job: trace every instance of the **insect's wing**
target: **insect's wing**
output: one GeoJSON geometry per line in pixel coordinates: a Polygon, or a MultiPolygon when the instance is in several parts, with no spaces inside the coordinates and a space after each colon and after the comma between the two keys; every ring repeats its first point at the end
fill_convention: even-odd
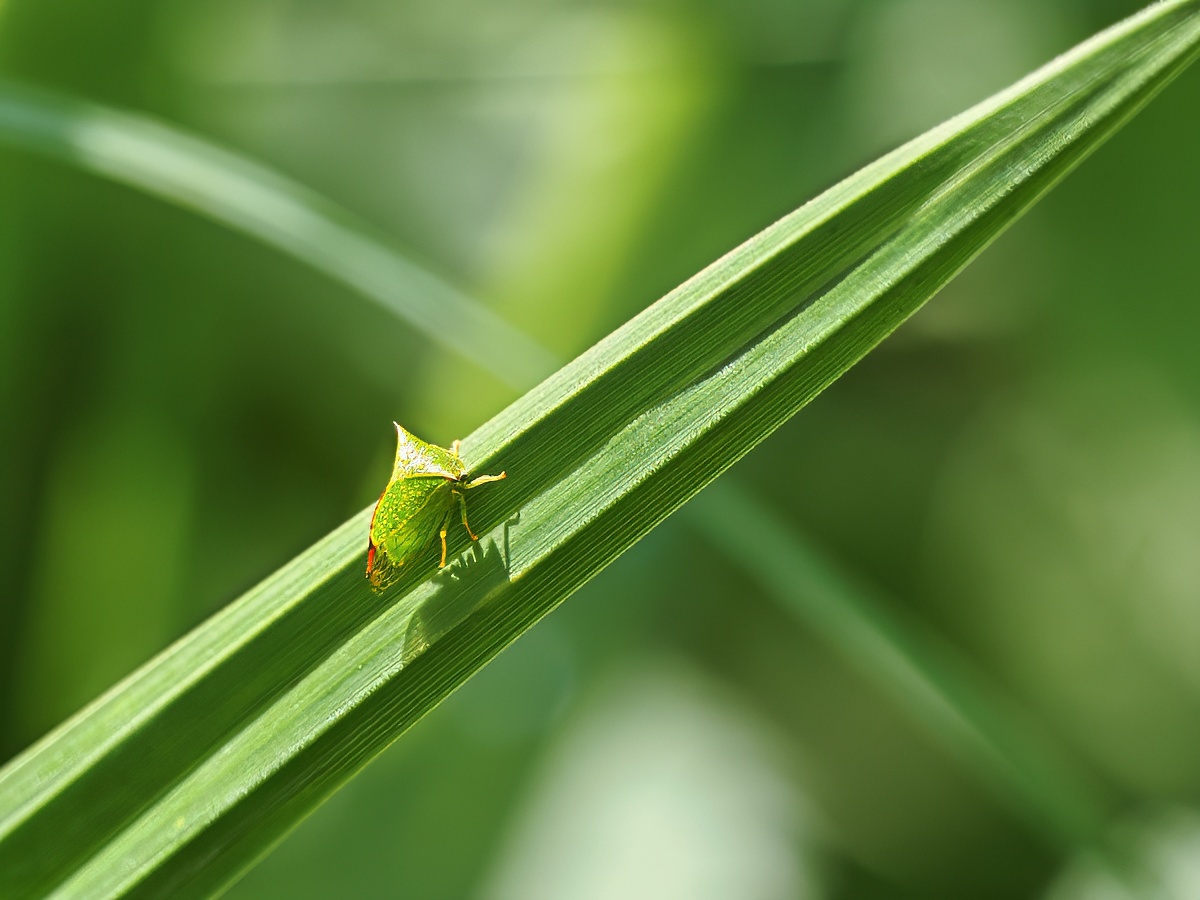
{"type": "Polygon", "coordinates": [[[410,433],[397,423],[394,423],[397,434],[397,448],[392,479],[418,475],[437,475],[446,479],[457,480],[465,474],[465,466],[457,455],[448,450],[421,440],[410,433]]]}
{"type": "Polygon", "coordinates": [[[370,531],[370,542],[374,550],[371,567],[403,566],[430,543],[454,501],[449,482],[441,476],[395,477],[388,485],[375,508],[370,531]]]}

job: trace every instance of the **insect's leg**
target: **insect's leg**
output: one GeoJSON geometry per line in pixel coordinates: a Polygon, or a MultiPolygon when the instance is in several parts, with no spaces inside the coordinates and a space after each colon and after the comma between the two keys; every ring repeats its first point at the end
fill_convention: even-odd
{"type": "Polygon", "coordinates": [[[458,500],[461,512],[462,522],[472,540],[478,540],[478,536],[472,531],[467,519],[467,511],[465,497],[463,493],[455,491],[455,494],[458,500]]]}
{"type": "Polygon", "coordinates": [[[452,454],[457,457],[460,455],[461,440],[457,439],[453,441],[450,449],[452,454]]]}
{"type": "Polygon", "coordinates": [[[497,475],[485,475],[477,477],[462,486],[466,489],[470,489],[483,484],[502,480],[506,478],[506,472],[502,472],[497,475]]]}
{"type": "Polygon", "coordinates": [[[443,568],[446,566],[447,548],[446,538],[448,529],[449,513],[447,513],[441,524],[439,534],[441,545],[441,558],[439,564],[439,568],[443,568]]]}

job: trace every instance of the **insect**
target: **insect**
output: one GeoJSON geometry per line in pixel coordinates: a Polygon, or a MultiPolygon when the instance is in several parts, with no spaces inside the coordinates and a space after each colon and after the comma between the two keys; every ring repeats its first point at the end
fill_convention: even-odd
{"type": "Polygon", "coordinates": [[[506,477],[506,473],[471,478],[459,456],[460,441],[455,440],[449,450],[420,440],[394,422],[397,435],[397,447],[393,472],[375,507],[370,526],[366,574],[376,588],[383,588],[390,580],[388,572],[409,562],[429,544],[436,529],[441,541],[440,567],[446,567],[446,536],[456,503],[460,510],[462,522],[472,540],[479,540],[468,524],[465,491],[506,477]]]}

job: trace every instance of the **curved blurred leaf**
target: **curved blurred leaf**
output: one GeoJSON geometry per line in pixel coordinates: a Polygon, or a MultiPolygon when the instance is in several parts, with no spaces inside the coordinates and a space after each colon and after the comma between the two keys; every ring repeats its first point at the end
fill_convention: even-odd
{"type": "Polygon", "coordinates": [[[508,470],[509,481],[475,500],[471,517],[485,538],[481,549],[440,574],[433,554],[380,599],[362,578],[365,510],[39,743],[0,773],[0,895],[21,897],[56,891],[67,896],[202,894],[227,882],[341,783],[501,649],[772,431],[889,333],[1194,57],[1200,40],[1200,0],[1160,4],[1087,42],[1020,83],[869,166],[725,256],[519,400],[464,441],[464,456],[478,471],[508,470]]]}
{"type": "Polygon", "coordinates": [[[317,193],[245,157],[148,118],[0,81],[0,140],[40,152],[191,209],[283,251],[375,301],[442,346],[472,358],[511,387],[523,390],[558,367],[551,353],[502,319],[390,248],[385,238],[367,223],[317,193]]]}

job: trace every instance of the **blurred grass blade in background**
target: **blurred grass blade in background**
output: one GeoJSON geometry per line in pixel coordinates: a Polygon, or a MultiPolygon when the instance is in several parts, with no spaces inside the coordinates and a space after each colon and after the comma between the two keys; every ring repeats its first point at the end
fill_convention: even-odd
{"type": "Polygon", "coordinates": [[[1070,851],[1086,846],[1099,856],[1102,851],[1105,799],[1040,740],[1015,711],[983,683],[960,656],[926,630],[892,612],[859,580],[840,570],[780,516],[726,478],[711,486],[685,508],[688,522],[739,565],[753,581],[791,615],[825,639],[848,665],[860,669],[991,787],[995,796],[1038,828],[1054,844],[1070,851]]]}
{"type": "Polygon", "coordinates": [[[440,575],[434,558],[414,568],[383,600],[372,594],[362,572],[367,511],[341,527],[11,763],[0,778],[0,895],[204,894],[230,881],[327,795],[521,633],[774,430],[888,334],[1194,58],[1200,38],[1200,2],[1160,4],[1103,33],[1014,86],[877,161],[731,252],[568,365],[467,438],[462,451],[472,470],[508,470],[510,480],[474,505],[473,522],[484,537],[481,549],[440,575]]]}
{"type": "Polygon", "coordinates": [[[514,389],[523,390],[556,369],[556,362],[546,350],[487,309],[391,249],[381,235],[349,211],[275,171],[214,144],[148,118],[0,81],[0,141],[31,149],[162,198],[234,228],[283,251],[375,301],[445,348],[470,357],[514,389]]]}

